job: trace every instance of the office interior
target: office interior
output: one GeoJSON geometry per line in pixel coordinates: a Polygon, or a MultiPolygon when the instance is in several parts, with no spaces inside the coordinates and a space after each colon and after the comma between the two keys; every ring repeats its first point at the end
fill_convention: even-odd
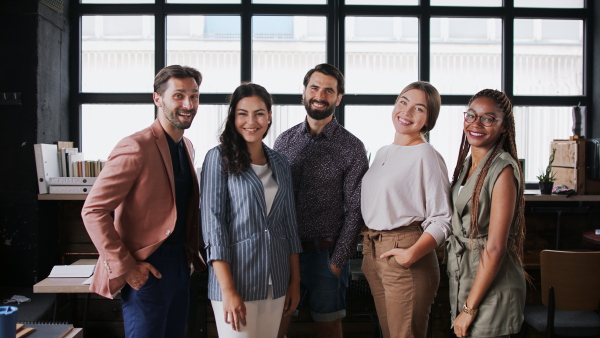
{"type": "MultiPolygon", "coordinates": [[[[200,167],[204,152],[214,146],[214,133],[219,129],[227,97],[242,80],[263,84],[273,94],[281,122],[267,141],[302,119],[301,83],[304,72],[321,62],[335,64],[347,75],[347,93],[336,113],[337,120],[362,138],[372,156],[384,144],[389,112],[399,91],[410,82],[423,79],[439,86],[445,111],[460,119],[470,97],[485,86],[505,91],[510,96],[524,126],[517,141],[522,141],[529,189],[537,190],[535,177],[547,159],[551,138],[567,138],[571,135],[572,107],[585,107],[584,138],[600,138],[600,26],[600,6],[593,0],[572,1],[573,7],[560,7],[563,1],[544,1],[555,8],[540,8],[525,0],[499,0],[483,6],[479,1],[407,0],[211,1],[129,1],[7,0],[0,1],[0,154],[0,285],[30,287],[46,277],[54,265],[72,261],[80,254],[94,254],[80,219],[81,200],[39,200],[33,144],[69,140],[94,159],[106,158],[115,141],[131,128],[148,126],[154,117],[151,90],[153,75],[164,66],[178,62],[196,67],[205,74],[195,130],[191,133],[200,167]],[[538,136],[536,131],[558,125],[563,129],[538,136]],[[553,28],[553,22],[570,22],[564,30],[553,28]],[[546,58],[521,58],[520,54],[545,54],[546,58]],[[123,114],[132,114],[127,120],[119,120],[123,114]],[[548,76],[552,69],[560,69],[555,75],[548,76]],[[119,53],[130,48],[131,54],[119,53]]],[[[539,267],[534,256],[542,249],[600,250],[600,245],[584,241],[581,233],[600,228],[598,200],[593,200],[528,201],[526,210],[527,232],[526,250],[531,251],[533,262],[527,271],[539,284],[539,267]]],[[[371,336],[374,310],[366,284],[357,283],[348,303],[355,302],[343,324],[347,337],[371,336]]],[[[86,337],[120,336],[120,304],[94,297],[86,337]]],[[[431,336],[444,338],[450,331],[446,283],[442,280],[432,312],[431,336]]],[[[461,129],[444,134],[444,128],[449,128],[451,119],[430,136],[432,144],[443,149],[449,171],[453,172],[461,129]]],[[[313,335],[308,318],[301,318],[290,338],[313,335]]],[[[540,303],[539,288],[528,291],[528,304],[540,303]]],[[[209,312],[207,337],[216,334],[209,312]]]]}

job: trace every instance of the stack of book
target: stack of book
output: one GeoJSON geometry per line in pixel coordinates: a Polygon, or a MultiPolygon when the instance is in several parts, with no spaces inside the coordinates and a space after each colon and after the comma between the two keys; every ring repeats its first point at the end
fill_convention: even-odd
{"type": "Polygon", "coordinates": [[[35,144],[34,149],[39,190],[39,194],[88,194],[96,178],[104,166],[106,162],[101,160],[95,161],[88,161],[84,160],[84,154],[79,152],[78,148],[73,148],[73,142],[67,141],[57,141],[56,144],[35,144]]]}

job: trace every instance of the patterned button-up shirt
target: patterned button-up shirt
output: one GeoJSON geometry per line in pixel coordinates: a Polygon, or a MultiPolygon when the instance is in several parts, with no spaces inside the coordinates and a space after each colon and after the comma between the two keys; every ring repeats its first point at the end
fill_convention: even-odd
{"type": "Polygon", "coordinates": [[[306,120],[282,133],[275,142],[274,149],[286,155],[290,162],[295,196],[299,235],[302,241],[338,237],[331,263],[339,268],[343,267],[356,250],[357,236],[363,224],[360,207],[361,185],[362,178],[368,168],[368,161],[363,143],[343,127],[334,118],[316,137],[312,137],[306,120]]]}

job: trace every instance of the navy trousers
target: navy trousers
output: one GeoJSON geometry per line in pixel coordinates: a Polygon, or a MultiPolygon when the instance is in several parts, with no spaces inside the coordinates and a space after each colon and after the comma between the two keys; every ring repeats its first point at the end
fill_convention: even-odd
{"type": "Polygon", "coordinates": [[[144,261],[153,265],[161,274],[163,278],[157,279],[151,272],[147,281],[138,291],[127,285],[121,290],[122,309],[125,333],[126,338],[148,338],[183,337],[188,314],[189,300],[190,268],[187,263],[184,246],[172,246],[162,245],[144,261]]]}

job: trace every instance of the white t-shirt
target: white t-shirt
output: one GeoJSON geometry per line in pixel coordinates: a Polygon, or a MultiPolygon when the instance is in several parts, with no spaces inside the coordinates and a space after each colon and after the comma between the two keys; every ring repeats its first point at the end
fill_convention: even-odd
{"type": "Polygon", "coordinates": [[[408,225],[415,221],[422,221],[423,230],[434,237],[438,245],[442,244],[451,233],[451,218],[450,187],[446,165],[440,154],[427,142],[412,146],[401,146],[392,144],[381,148],[377,153],[372,165],[362,179],[361,198],[361,210],[366,225],[372,230],[389,230],[408,225]]]}
{"type": "Polygon", "coordinates": [[[274,179],[272,171],[268,164],[262,165],[251,164],[252,168],[263,184],[266,204],[267,210],[267,215],[269,214],[278,188],[278,182],[274,179]]]}

